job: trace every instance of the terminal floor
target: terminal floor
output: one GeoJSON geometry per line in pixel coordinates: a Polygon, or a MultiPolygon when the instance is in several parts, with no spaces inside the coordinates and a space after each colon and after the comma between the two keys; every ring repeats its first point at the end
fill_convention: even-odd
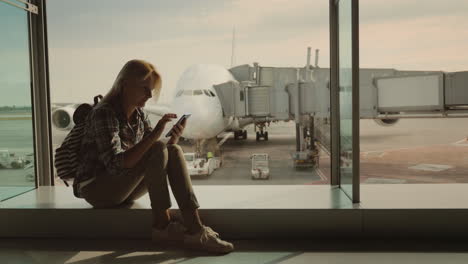
{"type": "Polygon", "coordinates": [[[273,263],[344,263],[348,264],[387,263],[429,264],[434,263],[468,263],[468,243],[457,241],[424,241],[392,240],[366,241],[354,240],[346,241],[340,240],[302,241],[298,240],[288,241],[267,241],[255,240],[234,241],[237,250],[227,255],[212,255],[194,251],[189,251],[178,248],[162,248],[153,244],[148,240],[79,240],[41,239],[0,239],[0,264],[27,264],[44,263],[48,264],[63,263],[89,264],[98,263],[126,264],[153,263],[194,263],[207,264],[214,263],[218,264],[229,263],[241,264],[248,263],[260,264],[273,263]]]}

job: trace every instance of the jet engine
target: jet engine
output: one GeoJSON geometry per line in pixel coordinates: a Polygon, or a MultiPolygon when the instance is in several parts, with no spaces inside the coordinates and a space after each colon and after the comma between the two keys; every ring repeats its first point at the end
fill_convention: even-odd
{"type": "Polygon", "coordinates": [[[66,106],[57,109],[52,112],[52,124],[53,124],[55,128],[66,131],[71,130],[75,124],[74,125],[73,116],[74,111],[75,113],[76,107],[72,106],[66,106]]]}
{"type": "Polygon", "coordinates": [[[374,119],[374,120],[378,125],[386,127],[392,126],[396,124],[399,120],[400,119],[374,119]]]}

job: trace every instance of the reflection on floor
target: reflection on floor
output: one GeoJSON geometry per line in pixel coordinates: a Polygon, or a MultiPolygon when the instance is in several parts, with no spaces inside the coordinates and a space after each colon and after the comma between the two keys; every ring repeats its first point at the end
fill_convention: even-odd
{"type": "Polygon", "coordinates": [[[353,241],[334,240],[318,241],[233,241],[237,248],[235,252],[223,256],[206,254],[202,252],[190,251],[172,247],[163,248],[157,246],[146,240],[52,240],[0,239],[0,263],[4,264],[41,263],[69,263],[80,264],[103,263],[121,264],[128,263],[136,264],[141,263],[191,263],[209,264],[231,263],[235,264],[252,263],[264,264],[277,263],[344,263],[348,264],[383,263],[409,263],[413,264],[422,263],[426,264],[437,263],[468,263],[468,248],[466,242],[452,241],[353,241]]]}

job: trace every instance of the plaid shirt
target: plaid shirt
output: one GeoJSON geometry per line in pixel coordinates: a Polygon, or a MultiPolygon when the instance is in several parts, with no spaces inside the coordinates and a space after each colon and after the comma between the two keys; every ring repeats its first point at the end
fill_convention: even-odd
{"type": "Polygon", "coordinates": [[[128,149],[142,140],[146,135],[152,131],[151,125],[147,115],[142,109],[137,108],[136,121],[132,124],[129,123],[121,107],[108,103],[101,103],[93,109],[87,118],[87,123],[81,146],[79,157],[80,161],[80,165],[78,169],[74,184],[89,180],[102,174],[106,174],[118,176],[126,173],[131,169],[127,168],[123,168],[123,153],[128,149]]]}

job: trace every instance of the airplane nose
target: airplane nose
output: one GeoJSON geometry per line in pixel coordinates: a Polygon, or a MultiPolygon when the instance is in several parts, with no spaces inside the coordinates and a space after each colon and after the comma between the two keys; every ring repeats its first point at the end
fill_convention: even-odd
{"type": "Polygon", "coordinates": [[[191,105],[190,109],[186,108],[183,110],[186,112],[177,113],[178,116],[182,116],[182,114],[191,114],[187,122],[182,136],[187,138],[196,139],[210,138],[214,137],[218,134],[223,131],[223,121],[222,117],[217,109],[216,109],[209,104],[203,104],[195,106],[191,105]]]}

